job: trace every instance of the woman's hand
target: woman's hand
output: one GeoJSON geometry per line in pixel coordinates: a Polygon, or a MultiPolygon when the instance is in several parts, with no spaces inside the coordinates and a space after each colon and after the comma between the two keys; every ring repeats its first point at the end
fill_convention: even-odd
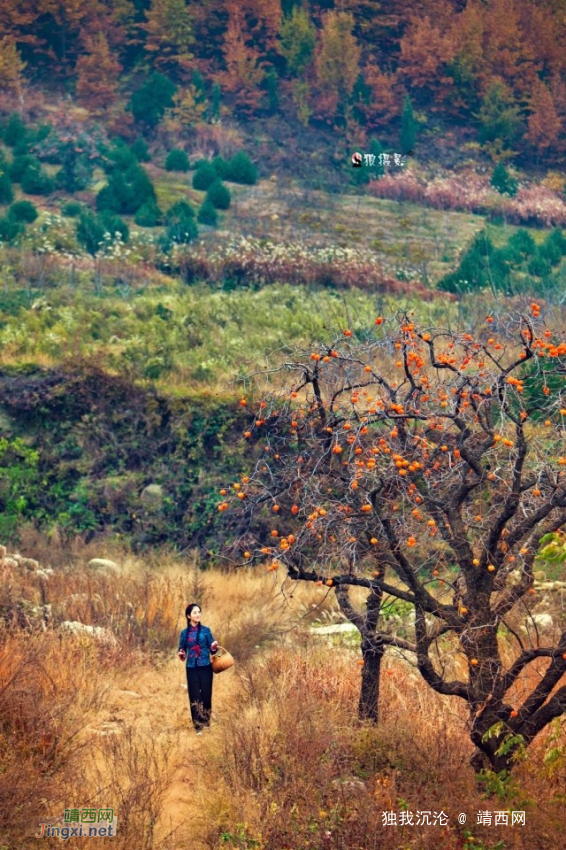
{"type": "Polygon", "coordinates": [[[178,658],[183,661],[186,660],[186,651],[183,649],[179,649],[178,652],[178,658]]]}
{"type": "Polygon", "coordinates": [[[212,642],[211,647],[211,651],[215,653],[218,648],[218,640],[217,642],[216,640],[212,642]]]}

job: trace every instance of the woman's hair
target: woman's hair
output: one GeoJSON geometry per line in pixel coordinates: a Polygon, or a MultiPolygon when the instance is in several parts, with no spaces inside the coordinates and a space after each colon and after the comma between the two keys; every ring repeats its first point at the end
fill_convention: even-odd
{"type": "Polygon", "coordinates": [[[190,603],[186,608],[185,612],[185,616],[188,620],[194,608],[198,607],[200,610],[200,606],[196,603],[190,603]]]}

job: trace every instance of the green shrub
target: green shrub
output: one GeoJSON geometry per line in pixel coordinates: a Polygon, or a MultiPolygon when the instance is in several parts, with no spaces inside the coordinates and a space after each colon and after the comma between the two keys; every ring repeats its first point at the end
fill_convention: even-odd
{"type": "Polygon", "coordinates": [[[106,229],[100,220],[89,210],[85,210],[79,216],[76,227],[76,234],[78,242],[87,252],[93,256],[100,251],[104,244],[104,237],[106,229]]]}
{"type": "Polygon", "coordinates": [[[185,201],[179,201],[168,210],[165,217],[167,227],[166,236],[166,243],[185,244],[198,237],[198,229],[194,217],[194,212],[191,206],[185,201]]]}
{"type": "Polygon", "coordinates": [[[0,205],[9,204],[13,200],[13,196],[12,181],[7,173],[2,173],[0,177],[0,205]]]}
{"type": "Polygon", "coordinates": [[[234,182],[246,185],[254,185],[257,181],[257,171],[256,167],[252,162],[248,155],[244,152],[240,151],[231,158],[228,163],[227,173],[225,179],[234,182]]]}
{"type": "Polygon", "coordinates": [[[8,120],[4,130],[3,136],[5,144],[9,147],[13,147],[24,140],[27,132],[26,127],[20,115],[16,113],[13,113],[8,120]]]}
{"type": "Polygon", "coordinates": [[[228,163],[222,156],[218,155],[219,156],[214,157],[211,163],[217,174],[220,179],[225,179],[228,173],[228,163]]]}
{"type": "Polygon", "coordinates": [[[31,142],[28,138],[24,138],[24,139],[18,142],[14,145],[12,149],[12,153],[14,157],[18,156],[22,156],[30,153],[31,146],[31,142]]]}
{"type": "Polygon", "coordinates": [[[33,134],[33,141],[35,145],[43,141],[52,133],[53,129],[52,125],[48,123],[38,125],[36,129],[33,134]]]}
{"type": "Polygon", "coordinates": [[[180,149],[175,149],[170,151],[165,162],[165,170],[170,171],[187,172],[189,169],[189,160],[185,151],[180,149]]]}
{"type": "Polygon", "coordinates": [[[130,103],[130,107],[136,121],[152,127],[157,126],[167,109],[173,107],[173,97],[177,90],[176,85],[168,78],[159,72],[154,72],[138,90],[133,93],[130,103]]]}
{"type": "Polygon", "coordinates": [[[521,228],[514,233],[508,240],[508,245],[518,253],[522,259],[535,255],[536,250],[536,244],[534,239],[530,233],[526,230],[521,228]]]}
{"type": "Polygon", "coordinates": [[[23,225],[8,216],[0,219],[0,242],[4,242],[11,243],[24,229],[23,225]]]}
{"type": "Polygon", "coordinates": [[[22,156],[18,156],[14,158],[8,170],[9,178],[15,183],[20,183],[25,173],[29,167],[37,168],[41,167],[39,161],[34,157],[28,154],[22,156]]]}
{"type": "Polygon", "coordinates": [[[105,228],[105,232],[110,234],[111,240],[109,241],[114,241],[116,237],[116,234],[120,234],[121,240],[126,244],[129,240],[129,230],[128,226],[121,217],[109,212],[104,212],[99,217],[101,225],[105,228]]]}
{"type": "Polygon", "coordinates": [[[509,173],[502,162],[499,162],[494,169],[490,182],[493,187],[501,194],[506,194],[512,197],[516,195],[518,188],[517,181],[509,173]]]}
{"type": "Polygon", "coordinates": [[[40,167],[28,166],[23,175],[21,182],[22,191],[28,194],[37,195],[48,195],[52,193],[55,187],[53,179],[40,167]]]}
{"type": "Polygon", "coordinates": [[[198,168],[193,176],[192,185],[194,189],[201,191],[206,191],[209,187],[217,178],[217,174],[214,168],[210,163],[207,162],[198,168]]]}
{"type": "Polygon", "coordinates": [[[548,260],[552,266],[559,264],[563,255],[566,255],[566,240],[560,228],[556,228],[547,236],[544,242],[538,249],[540,255],[548,260]]]}
{"type": "Polygon", "coordinates": [[[217,209],[225,210],[229,209],[231,201],[231,197],[229,189],[219,180],[216,180],[208,189],[206,199],[211,205],[217,209]]]}
{"type": "Polygon", "coordinates": [[[80,215],[76,227],[76,233],[77,239],[83,248],[94,257],[109,241],[114,241],[117,232],[119,233],[123,242],[127,242],[129,238],[129,230],[127,225],[120,217],[109,212],[104,212],[97,217],[89,210],[84,210],[80,215]],[[110,240],[108,240],[107,234],[110,234],[110,240]]]}
{"type": "Polygon", "coordinates": [[[505,253],[497,252],[488,236],[484,231],[476,234],[470,246],[461,259],[457,270],[447,275],[439,281],[438,288],[444,291],[453,292],[468,292],[490,287],[498,289],[505,289],[508,284],[508,270],[505,253]]]}
{"type": "Polygon", "coordinates": [[[138,137],[131,147],[132,152],[140,163],[151,162],[151,155],[148,148],[147,144],[142,137],[138,137]]]}
{"type": "Polygon", "coordinates": [[[14,220],[18,222],[33,223],[38,217],[38,213],[34,204],[28,200],[21,200],[12,204],[9,210],[9,216],[14,220]]]}
{"type": "Polygon", "coordinates": [[[151,181],[142,166],[136,162],[124,172],[116,170],[111,174],[108,184],[99,191],[96,200],[97,210],[130,215],[134,214],[146,203],[156,200],[155,190],[151,181]]]}
{"type": "Polygon", "coordinates": [[[68,201],[62,205],[61,209],[61,213],[67,217],[75,217],[81,214],[83,209],[82,204],[76,201],[68,201]]]}
{"type": "Polygon", "coordinates": [[[527,267],[530,274],[539,277],[545,277],[551,272],[551,263],[543,254],[539,249],[536,253],[530,260],[527,267]]]}
{"type": "Polygon", "coordinates": [[[150,200],[143,204],[138,210],[135,215],[134,220],[138,226],[151,228],[159,225],[161,218],[161,212],[155,201],[150,200]]]}
{"type": "Polygon", "coordinates": [[[127,171],[132,165],[138,165],[138,159],[130,147],[120,141],[106,151],[106,160],[104,167],[106,173],[110,174],[114,173],[116,169],[123,172],[127,171]]]}
{"type": "Polygon", "coordinates": [[[206,198],[199,210],[197,218],[198,222],[205,225],[213,226],[217,226],[218,216],[215,207],[211,201],[206,198]]]}

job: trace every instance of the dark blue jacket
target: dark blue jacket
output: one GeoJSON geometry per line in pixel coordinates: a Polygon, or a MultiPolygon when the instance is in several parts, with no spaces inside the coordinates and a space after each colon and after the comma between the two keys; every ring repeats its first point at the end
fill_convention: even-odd
{"type": "Polygon", "coordinates": [[[211,630],[206,626],[200,625],[200,635],[198,644],[196,643],[197,627],[189,630],[188,639],[187,635],[188,628],[183,629],[180,635],[179,642],[179,649],[186,649],[187,653],[186,666],[193,668],[196,666],[206,666],[210,664],[210,653],[215,654],[211,649],[211,645],[214,640],[211,630]]]}

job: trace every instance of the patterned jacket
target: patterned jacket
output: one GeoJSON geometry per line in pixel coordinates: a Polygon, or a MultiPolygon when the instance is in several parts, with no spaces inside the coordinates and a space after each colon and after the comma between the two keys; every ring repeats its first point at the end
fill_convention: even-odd
{"type": "Polygon", "coordinates": [[[186,667],[194,668],[196,666],[202,667],[210,664],[210,653],[215,654],[216,650],[211,650],[211,645],[214,640],[211,630],[206,626],[200,624],[200,634],[198,644],[197,640],[198,626],[194,628],[183,629],[180,635],[179,642],[179,649],[186,649],[187,654],[186,663],[186,667]]]}

